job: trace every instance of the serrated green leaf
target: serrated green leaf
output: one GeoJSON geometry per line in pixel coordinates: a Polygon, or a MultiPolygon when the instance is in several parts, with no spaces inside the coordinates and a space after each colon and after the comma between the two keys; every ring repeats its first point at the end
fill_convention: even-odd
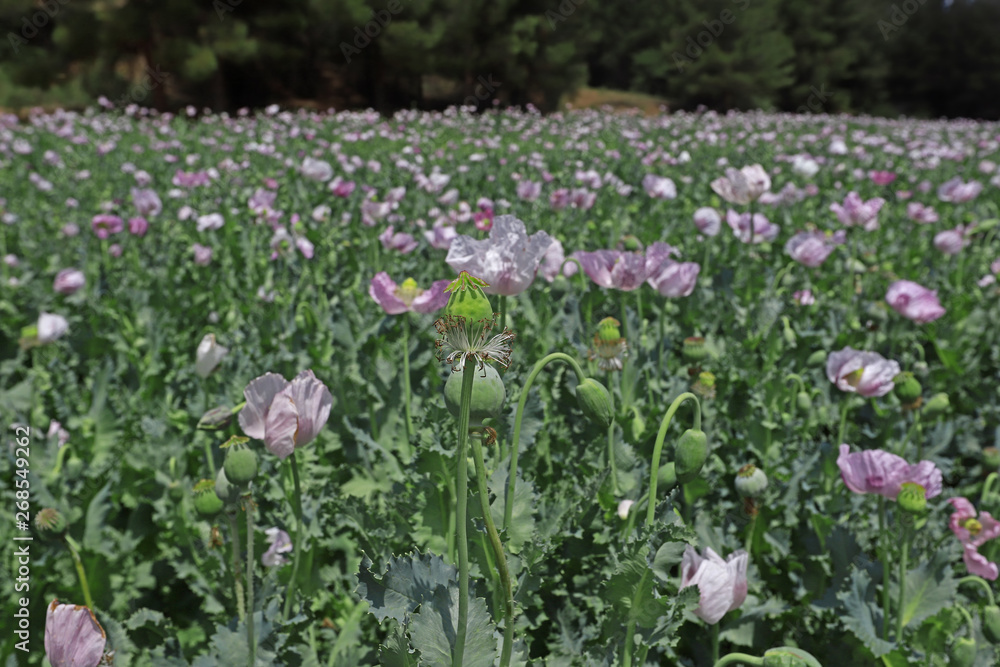
{"type": "Polygon", "coordinates": [[[846,607],[847,615],[841,618],[844,624],[872,653],[875,658],[887,654],[895,645],[878,637],[878,630],[882,624],[882,611],[874,604],[875,587],[866,570],[856,568],[852,573],[848,590],[837,595],[846,607]]]}
{"type": "MultiPolygon", "coordinates": [[[[537,495],[531,482],[523,479],[518,473],[514,496],[511,523],[507,535],[506,549],[513,554],[519,553],[525,543],[531,539],[534,533],[535,525],[534,510],[537,505],[537,495]]],[[[509,478],[507,464],[503,464],[494,473],[488,483],[488,488],[495,497],[490,507],[493,520],[499,531],[502,527],[506,505],[507,487],[509,478]]]]}
{"type": "Polygon", "coordinates": [[[89,504],[86,515],[84,532],[81,545],[88,550],[100,553],[106,553],[110,547],[102,537],[105,517],[110,509],[109,501],[111,482],[109,481],[93,498],[89,504]]]}
{"type": "Polygon", "coordinates": [[[409,648],[409,644],[402,627],[397,625],[396,630],[390,633],[386,640],[385,644],[380,645],[379,649],[380,663],[383,667],[419,667],[419,654],[409,648]]]}
{"type": "Polygon", "coordinates": [[[903,610],[903,621],[904,627],[912,623],[918,623],[936,614],[945,607],[954,602],[957,590],[957,581],[952,575],[952,567],[948,551],[938,550],[932,559],[909,571],[906,575],[903,610]]]}
{"type": "MultiPolygon", "coordinates": [[[[419,611],[413,615],[409,628],[412,643],[421,655],[421,663],[429,665],[454,665],[453,653],[457,634],[459,589],[456,581],[450,588],[439,587],[435,590],[433,599],[422,605],[419,611]]],[[[494,635],[494,627],[487,610],[485,600],[472,597],[469,602],[466,642],[461,663],[464,667],[492,667],[496,656],[497,639],[494,635]]]]}
{"type": "Polygon", "coordinates": [[[358,594],[369,602],[371,612],[380,622],[389,617],[405,625],[409,620],[409,615],[427,600],[433,599],[437,588],[447,588],[456,583],[457,570],[435,554],[417,552],[390,559],[385,574],[378,579],[370,571],[372,562],[364,552],[358,577],[358,594]]]}

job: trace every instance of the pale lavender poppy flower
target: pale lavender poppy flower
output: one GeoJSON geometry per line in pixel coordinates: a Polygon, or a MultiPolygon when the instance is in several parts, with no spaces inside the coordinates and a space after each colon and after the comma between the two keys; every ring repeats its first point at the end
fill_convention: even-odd
{"type": "Polygon", "coordinates": [[[91,223],[92,230],[99,239],[107,239],[110,235],[120,233],[124,228],[124,222],[121,217],[115,215],[105,214],[98,214],[93,217],[91,223]]]}
{"type": "Polygon", "coordinates": [[[926,499],[932,498],[942,493],[942,472],[931,461],[922,461],[917,464],[910,464],[897,455],[879,449],[867,450],[851,454],[849,444],[840,444],[837,462],[844,483],[854,493],[874,493],[895,501],[903,484],[908,482],[918,484],[924,489],[926,499]]]}
{"type": "Polygon", "coordinates": [[[73,223],[68,223],[62,227],[61,232],[64,236],[69,237],[76,237],[79,233],[79,226],[73,223]]]}
{"type": "Polygon", "coordinates": [[[123,249],[121,245],[117,243],[113,243],[108,248],[108,254],[112,257],[116,258],[120,257],[123,252],[123,249]]]}
{"type": "Polygon", "coordinates": [[[820,266],[828,257],[839,243],[837,238],[828,236],[820,232],[800,232],[787,241],[785,247],[786,253],[791,256],[793,260],[808,267],[814,268],[820,266]]]}
{"type": "Polygon", "coordinates": [[[725,561],[711,548],[706,547],[704,558],[691,546],[687,544],[681,562],[681,590],[695,584],[700,592],[699,604],[694,613],[708,624],[718,623],[727,612],[735,610],[742,605],[746,598],[748,590],[747,571],[749,557],[746,551],[738,550],[730,554],[725,561]]]}
{"type": "Polygon", "coordinates": [[[314,244],[305,237],[303,236],[296,236],[295,241],[296,247],[306,259],[312,259],[314,256],[314,244]]]}
{"type": "Polygon", "coordinates": [[[106,634],[91,610],[82,605],[59,604],[55,598],[47,608],[44,638],[46,656],[53,667],[97,667],[103,659],[106,645],[106,634]]]}
{"type": "Polygon", "coordinates": [[[8,254],[4,256],[3,261],[5,265],[11,268],[15,268],[19,266],[20,262],[18,257],[13,254],[8,254]]]}
{"type": "Polygon", "coordinates": [[[558,239],[554,239],[544,254],[539,270],[545,279],[551,284],[559,273],[565,260],[565,255],[563,245],[558,239]]]}
{"type": "Polygon", "coordinates": [[[464,235],[459,235],[452,242],[445,261],[457,272],[465,271],[487,283],[485,293],[509,296],[517,295],[528,289],[533,281],[541,261],[552,242],[552,238],[544,230],[528,236],[524,223],[513,215],[503,215],[496,218],[486,240],[476,240],[464,235]]]}
{"type": "Polygon", "coordinates": [[[68,268],[60,270],[55,279],[53,287],[55,291],[65,295],[73,294],[84,286],[86,282],[85,276],[82,271],[74,268],[68,268]]]}
{"type": "Polygon", "coordinates": [[[277,196],[276,192],[262,188],[258,188],[248,201],[248,205],[251,211],[256,214],[265,214],[272,211],[277,196]]]}
{"type": "Polygon", "coordinates": [[[49,427],[45,436],[50,439],[55,437],[59,446],[61,447],[67,443],[70,437],[70,433],[65,429],[64,429],[59,421],[54,420],[50,420],[49,427]]]}
{"type": "Polygon", "coordinates": [[[147,233],[149,226],[147,219],[140,216],[129,218],[128,225],[130,234],[141,237],[147,233]]]}
{"type": "Polygon", "coordinates": [[[837,352],[830,354],[827,360],[826,371],[828,379],[843,391],[858,394],[865,397],[878,397],[887,395],[894,387],[893,379],[901,372],[898,362],[886,359],[877,353],[855,350],[848,346],[837,352]]]}
{"type": "Polygon", "coordinates": [[[527,201],[534,201],[541,195],[541,183],[525,180],[523,180],[518,183],[516,190],[517,196],[521,199],[527,201]]]}
{"type": "Polygon", "coordinates": [[[131,188],[133,203],[139,215],[146,218],[154,217],[162,211],[162,203],[159,197],[155,191],[149,189],[131,188]]]}
{"type": "Polygon", "coordinates": [[[356,186],[355,182],[343,180],[341,177],[337,176],[328,184],[328,188],[334,196],[345,198],[349,196],[354,191],[356,186]]]}
{"type": "Polygon", "coordinates": [[[382,245],[385,250],[394,250],[404,254],[411,252],[418,246],[417,241],[411,234],[403,232],[395,232],[393,225],[389,225],[378,237],[382,245]]]}
{"type": "Polygon", "coordinates": [[[328,162],[310,157],[306,157],[303,162],[301,169],[302,175],[306,178],[314,181],[323,182],[330,180],[333,176],[333,168],[328,162]]]}
{"type": "Polygon", "coordinates": [[[695,224],[701,233],[711,237],[717,236],[721,229],[721,216],[714,208],[708,207],[703,207],[696,210],[693,217],[695,224]]]}
{"type": "Polygon", "coordinates": [[[453,225],[445,224],[440,218],[434,224],[431,229],[423,232],[426,239],[431,246],[436,249],[449,249],[453,240],[459,235],[453,225]]]}
{"type": "Polygon", "coordinates": [[[555,210],[561,210],[570,204],[571,200],[571,196],[569,190],[565,188],[558,188],[550,193],[549,199],[550,201],[550,206],[555,210]]]}
{"type": "Polygon", "coordinates": [[[676,187],[673,181],[667,177],[662,177],[652,174],[648,174],[643,178],[642,185],[647,194],[654,199],[674,199],[677,195],[676,187]]]}
{"type": "Polygon", "coordinates": [[[938,188],[937,192],[939,199],[946,202],[957,203],[964,203],[973,199],[979,195],[983,188],[982,184],[977,181],[971,181],[964,184],[958,176],[947,181],[938,188]]]}
{"type": "Polygon", "coordinates": [[[793,293],[793,299],[799,306],[807,306],[815,304],[815,297],[811,291],[812,290],[799,290],[793,293]]]}
{"type": "Polygon", "coordinates": [[[988,541],[1000,537],[1000,523],[985,511],[978,513],[970,501],[962,497],[956,497],[948,500],[956,510],[950,515],[949,527],[963,545],[964,549],[963,559],[970,574],[982,577],[991,581],[997,580],[1000,571],[995,563],[978,553],[978,548],[988,541]]]}
{"type": "Polygon", "coordinates": [[[614,250],[600,250],[593,252],[576,251],[572,256],[579,261],[583,269],[592,280],[601,287],[630,291],[639,287],[664,264],[671,254],[677,254],[677,250],[662,242],[655,242],[644,253],[625,252],[614,250]]]}
{"type": "Polygon", "coordinates": [[[842,224],[846,226],[861,226],[867,231],[872,231],[878,228],[878,214],[885,202],[884,198],[877,197],[864,202],[857,192],[851,191],[846,196],[842,205],[835,202],[830,205],[830,210],[835,213],[842,224]]]}
{"type": "Polygon", "coordinates": [[[747,205],[761,196],[771,185],[770,177],[760,164],[754,164],[738,170],[731,167],[726,169],[726,177],[719,178],[711,182],[711,188],[727,202],[739,205],[747,205]]]}
{"type": "Polygon", "coordinates": [[[914,282],[906,280],[899,280],[890,285],[886,295],[886,301],[896,311],[908,319],[921,324],[936,320],[946,313],[946,309],[941,306],[935,291],[930,290],[914,282]]]}
{"type": "Polygon", "coordinates": [[[246,405],[239,415],[239,422],[245,434],[249,437],[264,441],[266,448],[281,459],[287,458],[295,449],[311,443],[328,420],[333,401],[332,396],[325,384],[317,379],[311,370],[302,371],[291,383],[276,373],[268,373],[253,380],[244,391],[246,405]]]}
{"type": "Polygon", "coordinates": [[[363,202],[361,206],[362,220],[362,224],[370,227],[375,225],[376,221],[383,218],[390,213],[392,204],[389,202],[380,202],[370,199],[363,202]]]}
{"type": "Polygon", "coordinates": [[[202,215],[197,218],[197,224],[196,228],[198,232],[203,232],[207,230],[215,230],[219,229],[223,226],[225,221],[223,216],[219,213],[212,213],[210,214],[202,215]]]}
{"type": "Polygon", "coordinates": [[[777,236],[780,230],[779,226],[770,222],[763,214],[753,213],[753,222],[751,231],[751,217],[749,212],[739,214],[730,208],[727,212],[727,222],[736,237],[743,243],[758,244],[767,241],[773,241],[777,236]]]}
{"type": "Polygon", "coordinates": [[[191,247],[194,254],[194,263],[200,266],[206,266],[211,262],[213,254],[212,248],[196,243],[191,247]]]}
{"type": "Polygon", "coordinates": [[[911,202],[907,204],[907,216],[914,221],[923,224],[931,224],[938,221],[939,217],[934,209],[919,202],[911,202]]]}
{"type": "Polygon", "coordinates": [[[946,255],[957,255],[965,247],[970,243],[965,236],[966,228],[962,225],[952,229],[943,231],[936,234],[933,240],[934,247],[946,255]]]}
{"type": "Polygon", "coordinates": [[[412,311],[423,313],[431,313],[445,306],[449,298],[449,294],[444,291],[451,281],[447,280],[434,281],[428,290],[420,289],[412,278],[405,279],[401,285],[397,285],[386,272],[380,272],[373,277],[369,287],[369,294],[378,305],[390,316],[412,311]]]}
{"type": "Polygon", "coordinates": [[[697,283],[697,279],[700,271],[700,265],[695,262],[678,262],[671,260],[667,260],[647,279],[647,283],[655,289],[663,296],[671,298],[686,297],[692,293],[697,283]]]}
{"type": "Polygon", "coordinates": [[[276,527],[264,530],[269,543],[269,547],[261,557],[262,564],[267,567],[280,567],[287,564],[289,560],[284,554],[291,552],[293,547],[290,537],[288,533],[276,527]]]}
{"type": "Polygon", "coordinates": [[[68,323],[66,319],[60,315],[41,312],[37,324],[37,336],[39,343],[44,344],[52,342],[63,336],[68,330],[68,323]]]}

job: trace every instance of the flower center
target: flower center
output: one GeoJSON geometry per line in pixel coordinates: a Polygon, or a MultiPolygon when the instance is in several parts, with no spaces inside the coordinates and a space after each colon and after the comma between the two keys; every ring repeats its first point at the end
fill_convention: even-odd
{"type": "Polygon", "coordinates": [[[863,367],[856,370],[841,377],[850,386],[856,389],[860,382],[864,371],[863,367]]]}
{"type": "Polygon", "coordinates": [[[982,524],[977,519],[969,517],[958,524],[963,528],[968,531],[971,537],[975,537],[978,536],[982,529],[982,524]]]}
{"type": "Polygon", "coordinates": [[[406,278],[396,289],[394,293],[396,297],[403,301],[407,307],[411,307],[415,299],[422,294],[424,290],[418,287],[416,281],[412,278],[406,278]]]}

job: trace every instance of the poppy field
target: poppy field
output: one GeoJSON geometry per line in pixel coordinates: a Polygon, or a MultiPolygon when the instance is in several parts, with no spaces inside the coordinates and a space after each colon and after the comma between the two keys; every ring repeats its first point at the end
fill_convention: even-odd
{"type": "Polygon", "coordinates": [[[490,666],[986,666],[999,664],[1000,509],[1000,124],[750,112],[639,115],[591,111],[397,112],[258,111],[158,113],[136,107],[0,117],[0,413],[2,425],[0,554],[4,564],[0,658],[4,665],[137,666],[285,665],[490,666]]]}

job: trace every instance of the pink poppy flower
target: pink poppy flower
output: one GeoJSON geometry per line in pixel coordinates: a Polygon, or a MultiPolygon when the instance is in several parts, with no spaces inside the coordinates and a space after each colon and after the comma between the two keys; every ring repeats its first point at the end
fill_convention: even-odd
{"type": "Polygon", "coordinates": [[[116,258],[120,257],[123,252],[123,249],[121,245],[117,243],[113,243],[108,248],[108,254],[113,257],[116,258]]]}
{"type": "Polygon", "coordinates": [[[695,224],[701,233],[711,237],[717,236],[721,229],[721,217],[715,209],[710,207],[703,207],[696,210],[693,217],[695,224]]]}
{"type": "Polygon", "coordinates": [[[244,390],[246,405],[239,414],[239,422],[244,433],[249,437],[264,441],[266,448],[281,459],[287,458],[296,449],[311,443],[328,420],[333,401],[332,395],[324,383],[318,380],[310,369],[300,373],[291,383],[276,373],[268,373],[250,382],[244,390]]]}
{"type": "Polygon", "coordinates": [[[145,218],[154,217],[162,211],[162,203],[159,197],[155,191],[148,189],[131,188],[131,193],[134,205],[139,215],[145,218]]]}
{"type": "Polygon", "coordinates": [[[128,225],[130,234],[141,237],[147,233],[149,226],[148,221],[143,217],[140,216],[136,217],[129,218],[128,225]]]}
{"type": "Polygon", "coordinates": [[[647,194],[654,199],[675,199],[677,195],[676,187],[674,183],[670,178],[662,177],[652,174],[648,174],[643,178],[642,185],[647,194]]]}
{"type": "Polygon", "coordinates": [[[395,232],[393,225],[389,225],[378,237],[385,250],[394,250],[404,254],[411,252],[416,248],[418,244],[414,237],[410,234],[402,232],[395,232]]]}
{"type": "Polygon", "coordinates": [[[815,298],[811,291],[812,290],[799,290],[793,293],[793,299],[799,306],[807,306],[815,304],[815,298]]]}
{"type": "Polygon", "coordinates": [[[516,193],[519,198],[526,201],[534,201],[541,195],[541,183],[525,180],[524,180],[518,183],[516,189],[516,193]]]}
{"type": "Polygon", "coordinates": [[[828,379],[843,391],[858,394],[865,397],[878,397],[887,395],[894,387],[893,379],[901,372],[898,362],[886,359],[877,353],[860,351],[845,346],[842,350],[830,354],[827,361],[826,371],[828,379]]]}
{"type": "Polygon", "coordinates": [[[512,296],[524,292],[533,282],[541,260],[552,243],[553,238],[543,231],[528,236],[524,223],[513,215],[503,215],[496,218],[487,239],[479,240],[460,234],[451,243],[446,261],[456,272],[466,271],[487,283],[484,291],[489,294],[512,296]]]}
{"type": "Polygon", "coordinates": [[[671,260],[667,260],[647,279],[647,283],[655,289],[663,296],[671,298],[686,297],[692,293],[697,283],[697,279],[700,272],[700,265],[695,262],[678,262],[671,260]]]}
{"type": "Polygon", "coordinates": [[[903,484],[907,482],[917,484],[924,489],[926,500],[941,494],[943,478],[941,471],[930,461],[922,461],[917,464],[910,464],[900,457],[879,449],[850,453],[850,446],[841,443],[837,462],[844,483],[854,493],[875,493],[892,500],[896,499],[903,484]]]}
{"type": "Polygon", "coordinates": [[[453,240],[459,235],[453,225],[445,224],[441,219],[434,223],[431,229],[423,232],[425,238],[432,247],[436,249],[449,249],[453,240]]]}
{"type": "Polygon", "coordinates": [[[936,234],[933,241],[935,248],[947,255],[957,255],[965,247],[970,243],[965,236],[966,228],[962,225],[952,229],[943,231],[936,234]]]}
{"type": "Polygon", "coordinates": [[[539,270],[543,277],[549,282],[553,282],[558,275],[562,267],[565,260],[565,255],[563,245],[558,239],[554,239],[544,254],[539,270]]]}
{"type": "Polygon", "coordinates": [[[44,639],[46,656],[51,665],[62,667],[97,667],[104,657],[104,652],[106,645],[106,634],[93,613],[88,607],[81,605],[59,604],[57,600],[53,600],[47,609],[44,639]]]}
{"type": "Polygon", "coordinates": [[[785,252],[796,261],[805,266],[813,268],[820,266],[839,244],[843,243],[842,237],[830,236],[820,232],[800,232],[787,241],[785,247],[785,252]]]}
{"type": "Polygon", "coordinates": [[[349,196],[355,190],[355,182],[351,181],[344,181],[341,177],[337,176],[328,184],[328,188],[334,196],[345,198],[349,196]]]}
{"type": "Polygon", "coordinates": [[[942,307],[936,295],[936,291],[932,291],[912,281],[901,280],[893,283],[889,288],[886,295],[886,301],[896,311],[908,319],[921,324],[936,320],[946,313],[946,309],[942,307]]]}
{"type": "Polygon", "coordinates": [[[84,286],[86,281],[85,276],[82,271],[74,268],[60,270],[55,279],[53,287],[55,291],[65,295],[73,294],[84,286]]]}
{"type": "Polygon", "coordinates": [[[895,173],[887,171],[869,171],[869,176],[874,183],[881,186],[890,184],[896,180],[897,176],[895,173]]]}
{"type": "Polygon", "coordinates": [[[638,288],[656,272],[672,254],[678,254],[675,249],[663,242],[655,242],[644,253],[625,252],[614,250],[600,250],[593,252],[578,251],[572,254],[580,263],[583,269],[592,280],[601,287],[630,291],[638,288]]]}
{"type": "Polygon", "coordinates": [[[947,181],[938,188],[937,192],[939,199],[946,202],[957,203],[965,203],[975,198],[979,195],[983,188],[982,184],[977,181],[971,181],[964,184],[958,176],[947,181]]]}
{"type": "Polygon", "coordinates": [[[842,224],[846,226],[861,226],[867,231],[872,231],[878,228],[878,221],[877,216],[880,210],[885,203],[885,199],[877,197],[864,202],[856,192],[852,191],[846,196],[842,205],[835,202],[830,205],[830,210],[835,213],[842,224]]]}
{"type": "Polygon", "coordinates": [[[725,614],[738,608],[745,600],[748,592],[747,569],[749,556],[745,550],[734,551],[725,561],[710,548],[706,547],[704,558],[691,546],[687,545],[682,558],[680,590],[695,584],[700,592],[699,604],[694,613],[707,623],[712,624],[719,622],[725,614]]]}
{"type": "Polygon", "coordinates": [[[194,261],[196,265],[202,266],[206,266],[211,262],[213,254],[212,248],[196,243],[191,247],[194,254],[194,261]]]}
{"type": "Polygon", "coordinates": [[[120,233],[124,227],[124,221],[119,216],[107,214],[97,214],[92,219],[91,225],[93,233],[100,239],[107,239],[110,235],[120,233]]]}
{"type": "Polygon", "coordinates": [[[291,552],[293,547],[290,537],[288,533],[276,527],[264,530],[270,546],[261,557],[262,564],[267,567],[280,567],[290,562],[284,554],[291,552]]]}
{"type": "Polygon", "coordinates": [[[380,272],[373,277],[369,287],[369,294],[378,305],[389,315],[395,315],[411,311],[423,313],[431,313],[445,306],[450,296],[444,291],[451,281],[447,280],[436,281],[426,290],[420,289],[412,278],[405,279],[402,285],[398,285],[384,272],[380,272]]]}
{"type": "Polygon", "coordinates": [[[492,209],[488,208],[478,212],[473,215],[473,220],[476,227],[482,231],[488,231],[492,228],[494,213],[492,209]]]}
{"type": "Polygon", "coordinates": [[[996,563],[988,561],[985,557],[978,553],[978,548],[988,541],[1000,536],[1000,522],[993,518],[989,512],[981,512],[977,514],[975,507],[966,499],[962,497],[948,499],[956,511],[950,515],[949,527],[955,535],[964,545],[963,559],[970,574],[976,575],[992,581],[997,579],[1000,572],[996,563]]]}
{"type": "Polygon", "coordinates": [[[761,196],[771,185],[770,177],[760,164],[750,165],[739,170],[730,167],[726,169],[726,177],[719,178],[711,182],[710,186],[717,194],[729,203],[740,205],[747,205],[761,196]]]}
{"type": "Polygon", "coordinates": [[[919,202],[910,202],[907,206],[907,216],[914,221],[923,224],[931,224],[938,221],[939,217],[934,209],[919,202]]]}
{"type": "Polygon", "coordinates": [[[763,214],[757,213],[753,214],[753,222],[751,230],[751,217],[749,212],[738,214],[730,208],[727,212],[727,222],[734,234],[742,243],[757,244],[767,241],[773,241],[777,236],[780,230],[779,226],[770,222],[763,214]]]}

